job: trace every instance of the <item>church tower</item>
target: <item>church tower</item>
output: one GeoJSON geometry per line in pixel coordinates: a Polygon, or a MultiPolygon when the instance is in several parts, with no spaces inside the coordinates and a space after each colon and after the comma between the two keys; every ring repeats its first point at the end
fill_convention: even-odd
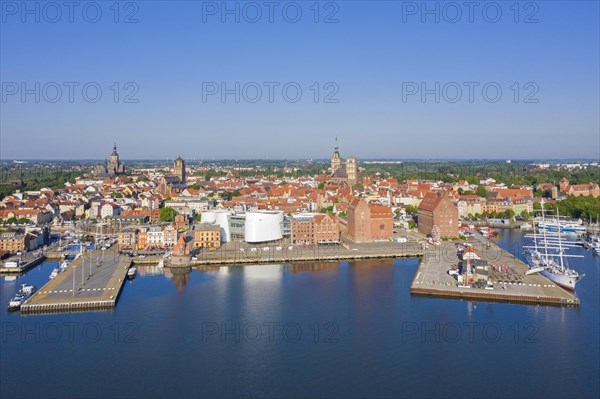
{"type": "Polygon", "coordinates": [[[179,178],[181,184],[186,182],[186,180],[185,161],[179,156],[174,162],[174,175],[179,178]]]}
{"type": "Polygon", "coordinates": [[[337,170],[341,169],[342,165],[342,159],[339,152],[338,140],[336,135],[336,138],[333,155],[332,155],[331,160],[331,164],[330,168],[332,170],[330,171],[333,176],[337,170]]]}
{"type": "Polygon", "coordinates": [[[357,159],[354,157],[349,157],[346,161],[346,173],[348,178],[348,182],[352,185],[355,185],[358,181],[358,172],[357,159]]]}

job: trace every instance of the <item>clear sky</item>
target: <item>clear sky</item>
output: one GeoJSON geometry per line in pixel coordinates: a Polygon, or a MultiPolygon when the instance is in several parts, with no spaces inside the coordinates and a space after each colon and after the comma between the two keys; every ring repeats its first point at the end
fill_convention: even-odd
{"type": "Polygon", "coordinates": [[[501,2],[476,2],[472,9],[460,2],[416,2],[371,1],[305,2],[228,2],[229,15],[221,2],[123,2],[115,9],[113,1],[81,2],[72,10],[60,3],[1,1],[0,66],[2,85],[0,155],[1,159],[82,159],[107,157],[116,140],[122,159],[172,159],[179,155],[189,159],[296,158],[329,158],[337,134],[342,155],[363,158],[596,158],[600,157],[599,2],[573,1],[501,2]],[[223,87],[231,92],[221,97],[223,87]]]}

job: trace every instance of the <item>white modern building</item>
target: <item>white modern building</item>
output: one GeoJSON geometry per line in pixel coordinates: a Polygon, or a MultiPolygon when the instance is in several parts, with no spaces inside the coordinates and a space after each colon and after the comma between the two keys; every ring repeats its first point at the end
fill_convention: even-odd
{"type": "Polygon", "coordinates": [[[246,243],[256,243],[273,241],[282,239],[283,236],[282,231],[284,216],[283,211],[255,211],[255,212],[246,212],[245,229],[244,227],[246,243]]]}

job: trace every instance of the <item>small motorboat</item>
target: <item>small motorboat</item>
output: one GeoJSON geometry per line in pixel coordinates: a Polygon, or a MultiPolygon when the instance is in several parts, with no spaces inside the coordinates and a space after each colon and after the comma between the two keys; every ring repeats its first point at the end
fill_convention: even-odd
{"type": "Polygon", "coordinates": [[[137,268],[135,267],[130,267],[127,272],[127,277],[132,278],[134,278],[135,277],[137,272],[137,268]]]}
{"type": "Polygon", "coordinates": [[[63,270],[59,268],[54,268],[51,273],[49,277],[51,279],[53,279],[63,270]]]}

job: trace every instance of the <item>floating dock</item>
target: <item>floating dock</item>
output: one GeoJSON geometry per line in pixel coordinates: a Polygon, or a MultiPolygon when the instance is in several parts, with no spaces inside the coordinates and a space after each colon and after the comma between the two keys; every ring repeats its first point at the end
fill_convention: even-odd
{"type": "Polygon", "coordinates": [[[125,256],[119,256],[115,250],[105,252],[103,257],[100,251],[89,252],[73,261],[66,270],[60,273],[41,288],[21,306],[20,311],[24,314],[99,310],[113,308],[116,304],[132,260],[125,256]]]}
{"type": "Polygon", "coordinates": [[[452,264],[457,264],[459,260],[457,254],[455,242],[447,242],[426,252],[421,260],[410,288],[411,294],[460,299],[522,303],[546,305],[579,305],[579,300],[573,293],[566,290],[539,274],[527,275],[525,274],[530,268],[516,257],[492,243],[488,247],[478,240],[469,241],[483,260],[487,260],[489,270],[492,264],[502,264],[508,267],[518,279],[499,279],[492,275],[493,289],[477,288],[464,286],[460,286],[455,278],[447,273],[452,264]]]}

